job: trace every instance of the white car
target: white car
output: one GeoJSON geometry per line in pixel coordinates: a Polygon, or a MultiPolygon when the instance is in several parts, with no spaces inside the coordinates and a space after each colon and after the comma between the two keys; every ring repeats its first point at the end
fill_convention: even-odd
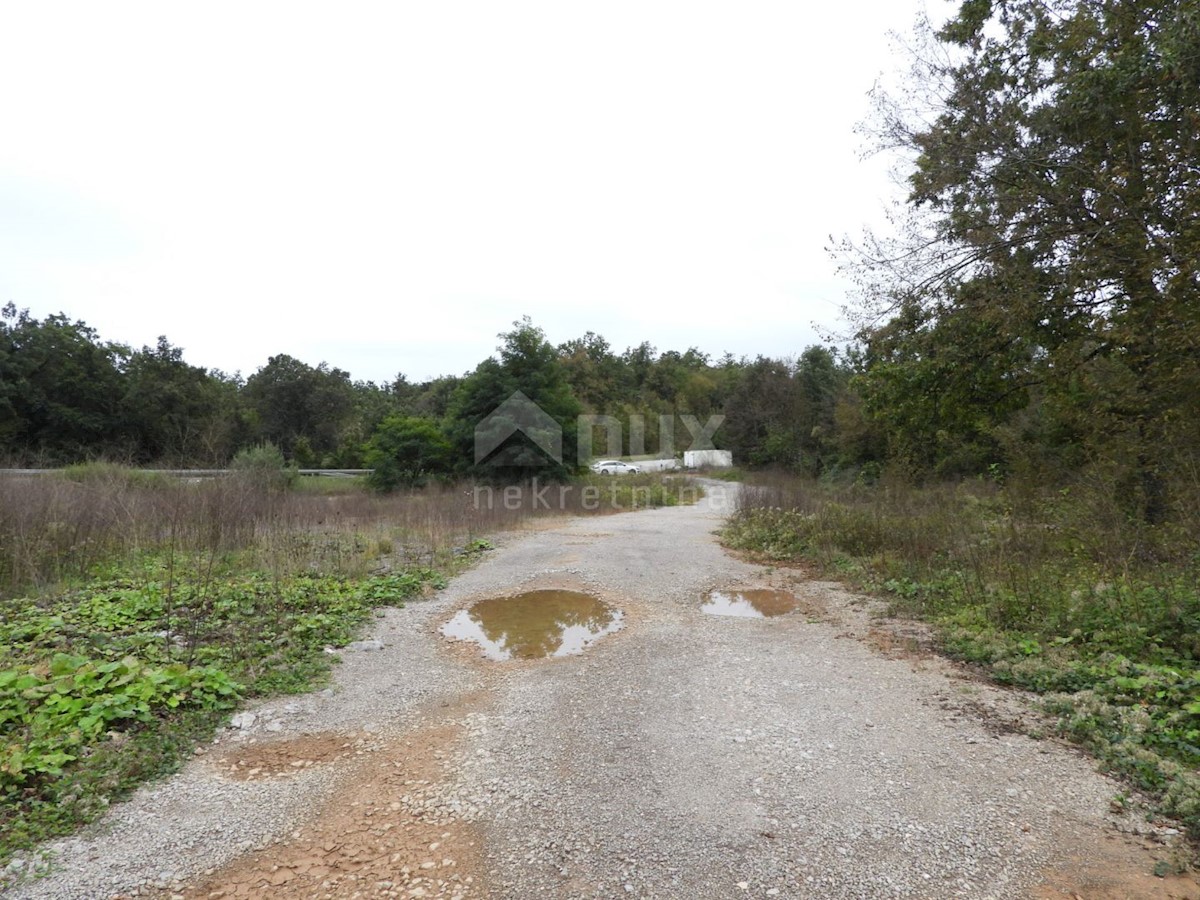
{"type": "Polygon", "coordinates": [[[591,467],[592,471],[603,475],[636,474],[641,471],[637,466],[626,463],[622,461],[609,459],[610,460],[601,460],[593,463],[591,467]]]}

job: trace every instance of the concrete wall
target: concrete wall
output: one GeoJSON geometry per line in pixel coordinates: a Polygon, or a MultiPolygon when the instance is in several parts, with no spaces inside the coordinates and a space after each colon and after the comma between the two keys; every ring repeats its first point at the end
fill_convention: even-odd
{"type": "Polygon", "coordinates": [[[706,450],[702,451],[684,451],[684,467],[689,468],[712,467],[719,468],[727,468],[733,466],[732,451],[724,450],[706,450]]]}
{"type": "Polygon", "coordinates": [[[643,460],[631,463],[644,472],[669,471],[680,468],[680,463],[678,459],[665,459],[643,460]]]}

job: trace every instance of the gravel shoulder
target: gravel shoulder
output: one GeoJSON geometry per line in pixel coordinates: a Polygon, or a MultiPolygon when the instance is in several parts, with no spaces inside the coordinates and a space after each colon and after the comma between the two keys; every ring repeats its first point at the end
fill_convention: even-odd
{"type": "Polygon", "coordinates": [[[700,505],[562,522],[498,538],[498,549],[432,599],[383,613],[368,633],[383,649],[345,653],[331,689],[258,705],[173,778],[147,787],[84,833],[46,846],[50,874],[9,891],[18,898],[192,897],[849,897],[1200,897],[1190,877],[1152,878],[1154,861],[1171,857],[1172,830],[1109,808],[1121,786],[1096,773],[1094,763],[1067,746],[1018,733],[1037,718],[1020,695],[986,686],[923,649],[920,628],[879,619],[874,604],[796,572],[770,571],[726,554],[714,535],[736,486],[712,482],[700,505]],[[438,626],[473,599],[546,586],[585,590],[625,611],[625,627],[577,657],[497,664],[441,637],[438,626]],[[800,611],[767,621],[701,615],[703,592],[737,586],[787,586],[803,600],[800,611]]]}

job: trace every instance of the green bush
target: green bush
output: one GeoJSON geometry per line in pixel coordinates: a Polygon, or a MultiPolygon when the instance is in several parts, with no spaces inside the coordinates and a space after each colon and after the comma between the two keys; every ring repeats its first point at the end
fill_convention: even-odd
{"type": "Polygon", "coordinates": [[[453,450],[448,439],[431,419],[391,415],[384,419],[376,429],[368,443],[364,458],[366,465],[373,470],[367,481],[371,487],[382,492],[389,492],[401,487],[420,487],[430,479],[449,475],[453,465],[453,450]]]}
{"type": "Polygon", "coordinates": [[[239,480],[252,487],[268,490],[283,490],[292,486],[298,477],[298,469],[288,464],[281,450],[269,442],[238,451],[230,465],[231,470],[239,480]]]}
{"type": "Polygon", "coordinates": [[[723,533],[726,543],[733,548],[761,554],[772,560],[789,560],[797,558],[807,552],[810,546],[809,542],[813,529],[810,516],[796,509],[761,508],[743,511],[728,523],[723,533]]]}

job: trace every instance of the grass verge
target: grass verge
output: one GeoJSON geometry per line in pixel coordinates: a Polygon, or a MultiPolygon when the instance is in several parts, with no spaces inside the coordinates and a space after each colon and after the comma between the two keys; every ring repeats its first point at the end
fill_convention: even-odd
{"type": "Polygon", "coordinates": [[[902,485],[836,486],[776,477],[749,484],[723,533],[727,545],[775,562],[802,561],[888,599],[893,612],[935,623],[944,652],[981,667],[993,680],[1037,693],[1065,736],[1088,748],[1107,768],[1155,798],[1161,811],[1183,822],[1194,840],[1200,836],[1200,556],[1182,523],[1152,527],[1103,513],[1104,497],[1085,491],[1025,494],[988,482],[916,488],[902,485]]]}
{"type": "Polygon", "coordinates": [[[343,646],[378,606],[396,606],[444,583],[444,574],[434,569],[413,569],[365,578],[315,574],[286,576],[243,570],[234,555],[202,570],[164,554],[152,554],[67,590],[38,598],[14,597],[0,605],[0,863],[47,837],[68,833],[91,819],[143,781],[174,770],[199,740],[205,740],[243,698],[307,690],[327,680],[334,658],[324,648],[343,646]]]}

